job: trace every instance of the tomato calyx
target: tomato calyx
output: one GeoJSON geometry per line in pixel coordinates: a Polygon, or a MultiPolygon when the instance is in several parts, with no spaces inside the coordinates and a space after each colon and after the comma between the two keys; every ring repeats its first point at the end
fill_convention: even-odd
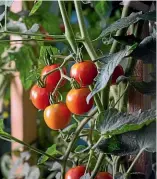
{"type": "Polygon", "coordinates": [[[37,85],[41,88],[45,88],[45,84],[43,80],[40,78],[38,78],[37,83],[37,85]]]}

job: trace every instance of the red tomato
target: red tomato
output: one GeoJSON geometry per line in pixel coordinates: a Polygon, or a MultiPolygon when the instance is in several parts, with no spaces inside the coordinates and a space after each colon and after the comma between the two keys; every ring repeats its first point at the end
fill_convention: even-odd
{"type": "Polygon", "coordinates": [[[119,76],[124,75],[124,71],[121,65],[117,65],[119,66],[115,66],[117,67],[115,68],[113,73],[112,76],[112,80],[111,84],[114,85],[116,84],[116,81],[119,76]]]}
{"type": "Polygon", "coordinates": [[[72,113],[79,115],[83,114],[87,112],[92,108],[93,104],[93,99],[92,97],[90,101],[87,105],[86,98],[90,92],[91,91],[87,88],[81,88],[79,89],[71,89],[68,93],[66,97],[66,102],[67,106],[72,113]]]}
{"type": "Polygon", "coordinates": [[[48,36],[43,39],[47,40],[52,40],[54,39],[50,36],[48,36]]]}
{"type": "Polygon", "coordinates": [[[106,172],[99,172],[96,177],[95,179],[113,179],[112,175],[110,173],[106,172]]]}
{"type": "Polygon", "coordinates": [[[84,166],[79,166],[69,169],[65,176],[65,179],[80,179],[82,175],[83,176],[84,175],[86,167],[84,166]]]}
{"type": "MultiPolygon", "coordinates": [[[[52,92],[58,83],[61,77],[60,72],[59,70],[56,71],[47,76],[46,81],[46,88],[48,92],[52,92]]],[[[57,64],[52,64],[54,65],[45,66],[42,71],[41,76],[43,76],[52,70],[55,69],[61,65],[57,64]]],[[[64,79],[63,79],[60,85],[61,88],[65,83],[67,81],[64,79]]],[[[64,67],[63,70],[64,74],[66,74],[66,70],[64,67]]]]}
{"type": "Polygon", "coordinates": [[[65,28],[64,24],[60,24],[60,30],[63,32],[65,32],[65,28]]]}
{"type": "Polygon", "coordinates": [[[42,88],[37,85],[34,85],[31,90],[30,93],[30,98],[33,104],[37,109],[44,110],[49,104],[49,95],[46,89],[47,88],[42,88]]]}
{"type": "Polygon", "coordinates": [[[86,61],[78,63],[77,63],[72,66],[70,72],[70,76],[76,80],[82,87],[85,86],[92,84],[94,79],[97,75],[98,73],[96,65],[91,61],[86,61]]]}
{"type": "Polygon", "coordinates": [[[47,107],[44,111],[44,119],[48,127],[54,130],[57,130],[65,128],[69,123],[71,119],[71,113],[67,107],[65,103],[59,102],[61,103],[53,104],[47,107]]]}

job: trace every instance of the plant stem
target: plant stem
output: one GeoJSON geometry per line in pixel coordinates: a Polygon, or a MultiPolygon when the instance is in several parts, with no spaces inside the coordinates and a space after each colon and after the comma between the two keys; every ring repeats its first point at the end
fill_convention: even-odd
{"type": "Polygon", "coordinates": [[[140,156],[144,150],[145,149],[141,149],[137,155],[136,156],[129,168],[126,173],[129,174],[131,171],[134,165],[137,161],[140,156]]]}
{"type": "Polygon", "coordinates": [[[57,39],[65,39],[65,35],[48,35],[44,34],[32,33],[31,34],[27,33],[17,32],[9,31],[5,30],[5,31],[0,32],[0,34],[8,34],[12,35],[27,36],[31,36],[46,37],[51,37],[57,39]]]}
{"type": "Polygon", "coordinates": [[[94,153],[94,152],[91,148],[88,160],[86,167],[85,173],[89,172],[88,171],[89,165],[92,158],[92,156],[94,153]]]}
{"type": "Polygon", "coordinates": [[[4,28],[6,32],[7,29],[7,1],[5,1],[5,21],[4,28]]]}
{"type": "Polygon", "coordinates": [[[68,15],[66,11],[65,4],[65,2],[61,0],[58,0],[58,2],[61,13],[65,28],[65,36],[69,43],[74,53],[77,54],[77,43],[76,43],[73,31],[69,21],[68,15]]]}
{"type": "MultiPolygon", "coordinates": [[[[81,34],[81,39],[83,39],[83,43],[91,59],[92,60],[96,60],[98,57],[95,51],[91,41],[89,37],[89,36],[86,26],[85,28],[84,18],[82,13],[81,2],[77,0],[74,0],[74,3],[78,20],[79,25],[81,34]]],[[[103,109],[103,105],[102,105],[100,100],[98,94],[95,94],[94,99],[95,102],[98,108],[98,109],[100,113],[103,109]]],[[[92,92],[93,88],[93,87],[91,86],[89,87],[92,92]]]]}
{"type": "MultiPolygon", "coordinates": [[[[60,70],[60,68],[62,68],[69,60],[73,58],[73,56],[71,53],[69,56],[65,57],[65,58],[62,64],[57,68],[51,70],[42,77],[42,80],[45,81],[46,77],[51,74],[55,72],[56,71],[60,70]]],[[[63,73],[63,77],[67,79],[67,75],[66,77],[63,73]]],[[[69,80],[69,79],[68,78],[68,80],[69,80]]]]}
{"type": "Polygon", "coordinates": [[[25,146],[31,150],[39,154],[44,155],[56,161],[62,162],[61,161],[63,160],[54,157],[36,148],[35,148],[28,144],[10,135],[6,133],[4,134],[0,134],[1,136],[5,138],[10,139],[25,146]]]}
{"type": "Polygon", "coordinates": [[[74,135],[73,138],[69,144],[64,156],[64,162],[62,168],[62,179],[64,179],[66,164],[68,158],[74,144],[76,140],[84,126],[91,118],[93,116],[97,113],[97,109],[95,108],[94,108],[89,115],[90,116],[86,118],[81,121],[79,126],[78,126],[74,135]]]}
{"type": "MultiPolygon", "coordinates": [[[[129,11],[129,7],[130,1],[128,1],[126,6],[123,7],[121,18],[123,18],[127,16],[129,11]]],[[[110,53],[114,53],[116,50],[116,46],[117,48],[118,43],[115,39],[110,50],[110,53]]],[[[116,36],[117,36],[121,35],[124,31],[126,29],[120,29],[122,30],[118,30],[116,34],[116,36]]]]}
{"type": "Polygon", "coordinates": [[[98,171],[105,156],[105,154],[104,153],[100,153],[98,159],[98,160],[92,173],[91,178],[92,179],[94,179],[97,173],[97,171],[98,171]]]}
{"type": "Polygon", "coordinates": [[[82,12],[81,3],[80,1],[74,0],[74,4],[75,6],[76,12],[78,19],[78,21],[80,29],[82,39],[84,39],[83,42],[84,45],[88,53],[92,60],[96,60],[97,57],[98,59],[98,57],[94,49],[90,39],[89,36],[87,29],[85,26],[84,19],[82,12]]]}

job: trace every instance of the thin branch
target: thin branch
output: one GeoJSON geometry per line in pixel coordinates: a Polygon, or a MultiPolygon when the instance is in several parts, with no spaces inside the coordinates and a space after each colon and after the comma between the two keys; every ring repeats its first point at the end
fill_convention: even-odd
{"type": "Polygon", "coordinates": [[[93,116],[97,113],[97,108],[94,108],[87,118],[83,119],[80,124],[77,128],[72,140],[71,141],[69,144],[64,156],[64,162],[62,168],[62,178],[64,179],[65,171],[66,167],[66,163],[70,153],[75,142],[80,133],[84,126],[91,118],[93,116]]]}

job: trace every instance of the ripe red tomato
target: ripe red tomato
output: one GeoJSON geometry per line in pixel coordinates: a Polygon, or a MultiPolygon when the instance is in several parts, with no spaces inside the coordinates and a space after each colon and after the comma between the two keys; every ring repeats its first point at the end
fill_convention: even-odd
{"type": "Polygon", "coordinates": [[[44,119],[48,127],[54,130],[57,130],[65,128],[69,123],[71,119],[71,113],[67,107],[65,103],[59,102],[61,103],[53,104],[47,107],[44,111],[44,119]]]}
{"type": "Polygon", "coordinates": [[[79,166],[69,169],[65,176],[65,179],[80,179],[82,175],[83,176],[84,175],[86,167],[84,166],[79,166]]]}
{"type": "Polygon", "coordinates": [[[89,100],[89,104],[87,104],[86,99],[86,98],[90,92],[91,91],[87,88],[82,88],[78,89],[71,89],[68,93],[66,97],[66,102],[67,106],[72,113],[79,115],[83,114],[87,112],[92,108],[93,104],[93,98],[91,98],[90,102],[89,100]]]}
{"type": "MultiPolygon", "coordinates": [[[[48,92],[52,92],[56,86],[59,81],[61,77],[60,72],[59,70],[56,71],[47,76],[46,81],[46,88],[48,92]]],[[[55,69],[61,65],[57,64],[52,64],[54,65],[45,66],[42,71],[41,76],[43,76],[52,70],[55,69]]],[[[67,81],[64,79],[63,79],[60,85],[61,88],[65,83],[67,81]]],[[[63,68],[63,73],[66,74],[66,70],[67,69],[63,68]]]]}
{"type": "Polygon", "coordinates": [[[33,104],[37,109],[44,110],[49,104],[49,95],[46,89],[47,88],[42,88],[37,85],[34,85],[31,90],[30,93],[30,98],[33,104]]]}
{"type": "Polygon", "coordinates": [[[76,63],[72,66],[70,72],[70,76],[76,80],[82,87],[85,86],[92,84],[94,79],[97,75],[98,73],[96,65],[91,61],[83,61],[85,62],[76,63]]]}
{"type": "Polygon", "coordinates": [[[96,178],[94,179],[113,179],[112,175],[110,173],[106,172],[99,172],[96,176],[96,178]]]}
{"type": "Polygon", "coordinates": [[[60,30],[63,32],[65,32],[65,28],[64,24],[60,24],[60,30]]]}
{"type": "Polygon", "coordinates": [[[52,40],[54,39],[50,36],[47,36],[43,39],[48,40],[52,40]]]}
{"type": "Polygon", "coordinates": [[[124,71],[122,66],[121,65],[117,65],[119,66],[115,66],[117,67],[115,68],[113,73],[112,76],[112,80],[111,84],[114,85],[116,84],[116,81],[119,76],[124,75],[124,71]]]}

